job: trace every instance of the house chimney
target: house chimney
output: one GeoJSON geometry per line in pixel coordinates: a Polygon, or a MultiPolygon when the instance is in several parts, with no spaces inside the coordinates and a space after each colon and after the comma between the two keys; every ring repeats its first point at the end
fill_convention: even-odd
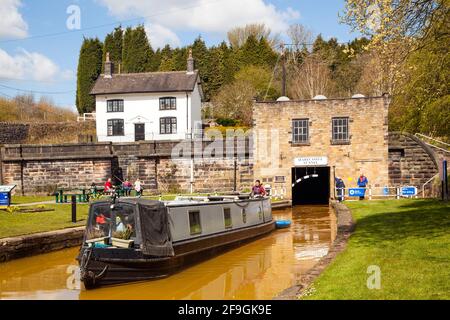
{"type": "Polygon", "coordinates": [[[104,77],[107,78],[111,78],[114,71],[114,66],[113,62],[110,61],[109,52],[106,53],[106,58],[104,68],[104,77]]]}
{"type": "Polygon", "coordinates": [[[193,74],[194,72],[194,60],[192,56],[192,49],[189,49],[189,55],[187,61],[187,74],[193,74]]]}

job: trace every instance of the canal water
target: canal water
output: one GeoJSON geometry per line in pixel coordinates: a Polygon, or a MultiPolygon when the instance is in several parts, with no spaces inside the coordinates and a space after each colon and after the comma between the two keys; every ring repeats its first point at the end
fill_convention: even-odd
{"type": "Polygon", "coordinates": [[[285,289],[295,284],[299,277],[313,267],[318,260],[327,253],[330,246],[336,235],[336,220],[333,212],[328,206],[302,206],[291,209],[274,211],[274,219],[290,219],[293,223],[289,229],[276,230],[269,235],[209,260],[186,269],[165,279],[102,288],[86,291],[78,280],[79,274],[75,258],[79,248],[74,248],[0,264],[0,299],[271,299],[285,289]]]}

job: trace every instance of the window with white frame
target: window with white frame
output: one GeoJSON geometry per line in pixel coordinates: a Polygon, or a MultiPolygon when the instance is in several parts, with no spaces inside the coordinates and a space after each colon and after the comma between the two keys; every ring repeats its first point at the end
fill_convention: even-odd
{"type": "Polygon", "coordinates": [[[177,118],[175,117],[162,117],[164,118],[160,118],[160,134],[176,134],[177,132],[177,118]]]}
{"type": "Polygon", "coordinates": [[[107,100],[107,112],[124,112],[124,100],[114,99],[116,100],[107,100]]]}
{"type": "Polygon", "coordinates": [[[293,119],[292,122],[292,142],[295,143],[308,143],[309,141],[309,119],[293,119]]]}
{"type": "Polygon", "coordinates": [[[124,120],[122,119],[109,119],[107,122],[107,135],[110,136],[123,136],[124,134],[124,120]]]}
{"type": "Polygon", "coordinates": [[[176,110],[176,98],[174,97],[163,97],[159,99],[160,110],[176,110]]]}
{"type": "Polygon", "coordinates": [[[349,118],[347,117],[334,117],[336,118],[332,118],[332,141],[335,142],[348,142],[349,140],[349,118]]]}

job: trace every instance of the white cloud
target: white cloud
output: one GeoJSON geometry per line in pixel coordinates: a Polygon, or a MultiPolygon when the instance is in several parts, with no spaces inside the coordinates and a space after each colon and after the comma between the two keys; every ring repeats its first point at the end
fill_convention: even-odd
{"type": "Polygon", "coordinates": [[[152,24],[150,23],[145,25],[145,29],[148,37],[153,48],[161,48],[168,44],[172,47],[179,47],[181,44],[181,42],[177,35],[174,32],[167,28],[158,24],[152,24]]]}
{"type": "Polygon", "coordinates": [[[5,51],[0,48],[0,78],[15,79],[29,79],[39,81],[55,81],[61,79],[65,79],[70,75],[70,71],[67,70],[61,71],[59,67],[49,58],[37,52],[29,52],[21,48],[16,55],[10,55],[5,51]]]}
{"type": "Polygon", "coordinates": [[[148,24],[159,27],[153,31],[153,38],[160,40],[165,38],[174,41],[175,31],[184,31],[211,32],[219,34],[224,34],[233,27],[240,26],[250,23],[263,23],[274,32],[284,32],[292,21],[300,17],[300,13],[292,8],[279,9],[266,1],[260,0],[169,0],[162,1],[157,0],[96,0],[107,7],[110,14],[120,19],[124,19],[132,17],[146,17],[148,24]],[[155,34],[160,31],[162,36],[155,34]]]}
{"type": "Polygon", "coordinates": [[[27,36],[28,26],[19,12],[19,8],[21,5],[21,0],[0,0],[0,38],[23,38],[27,36]]]}

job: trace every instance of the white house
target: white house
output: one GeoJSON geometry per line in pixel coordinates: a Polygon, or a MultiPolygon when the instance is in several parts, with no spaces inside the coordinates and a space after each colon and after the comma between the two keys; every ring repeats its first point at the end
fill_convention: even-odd
{"type": "Polygon", "coordinates": [[[98,77],[90,94],[95,95],[96,103],[96,128],[98,141],[127,142],[146,140],[177,140],[190,138],[197,129],[201,129],[201,103],[203,95],[198,71],[194,69],[194,61],[190,51],[186,71],[137,73],[114,74],[114,66],[107,53],[105,65],[105,72],[98,77]]]}

